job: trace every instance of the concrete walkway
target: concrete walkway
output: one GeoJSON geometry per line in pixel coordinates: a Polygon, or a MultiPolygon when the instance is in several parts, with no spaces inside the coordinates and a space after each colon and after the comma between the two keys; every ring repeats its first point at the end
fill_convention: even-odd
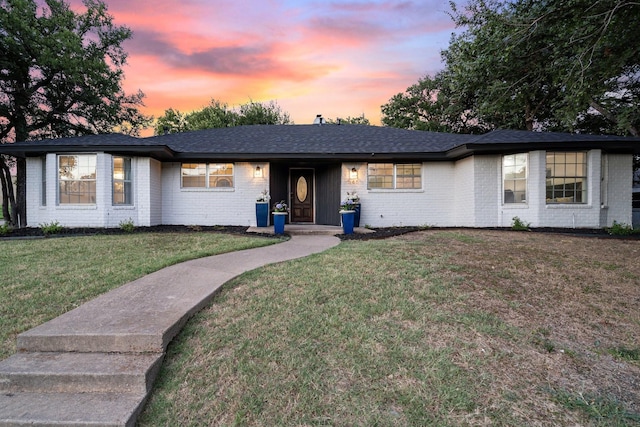
{"type": "Polygon", "coordinates": [[[303,257],[323,251],[339,244],[340,240],[335,235],[293,235],[290,240],[279,244],[198,259],[168,267],[113,290],[63,315],[18,336],[17,341],[18,354],[0,362],[0,426],[42,425],[91,426],[133,426],[147,398],[160,367],[168,344],[192,315],[205,306],[224,283],[244,272],[269,264],[303,257]]]}

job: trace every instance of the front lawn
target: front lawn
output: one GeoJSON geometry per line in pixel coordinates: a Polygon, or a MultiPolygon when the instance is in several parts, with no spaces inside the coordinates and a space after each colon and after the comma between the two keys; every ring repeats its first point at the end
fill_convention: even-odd
{"type": "Polygon", "coordinates": [[[140,425],[343,426],[576,425],[617,426],[640,425],[640,241],[577,237],[554,234],[468,230],[452,231],[430,230],[379,241],[348,241],[324,253],[248,272],[229,283],[207,308],[195,316],[171,345],[155,390],[140,420],[140,425]]]}
{"type": "Polygon", "coordinates": [[[0,240],[0,361],[14,353],[16,335],[68,311],[101,294],[144,275],[170,265],[190,259],[276,243],[275,239],[231,235],[219,233],[136,233],[113,236],[95,236],[52,238],[28,240],[0,240]]]}

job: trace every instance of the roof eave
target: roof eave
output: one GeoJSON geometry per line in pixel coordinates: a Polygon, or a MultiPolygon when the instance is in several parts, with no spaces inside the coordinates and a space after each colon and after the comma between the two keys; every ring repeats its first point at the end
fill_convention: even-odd
{"type": "Polygon", "coordinates": [[[621,141],[601,142],[603,141],[568,141],[564,142],[538,142],[516,143],[498,143],[480,144],[472,143],[459,146],[447,151],[446,155],[448,159],[455,160],[473,155],[492,154],[507,154],[520,152],[539,151],[574,151],[600,149],[607,153],[618,154],[631,154],[640,155],[640,144],[621,141]]]}
{"type": "Polygon", "coordinates": [[[370,153],[222,153],[209,152],[205,153],[176,153],[174,159],[178,161],[206,160],[215,159],[239,161],[275,161],[298,160],[324,160],[367,161],[400,160],[447,160],[445,154],[440,152],[433,153],[423,152],[395,153],[380,153],[376,152],[370,153]]]}
{"type": "Polygon", "coordinates": [[[130,145],[126,146],[102,145],[63,145],[21,144],[19,145],[7,144],[0,146],[0,153],[21,158],[42,156],[48,153],[70,153],[93,152],[104,152],[114,154],[151,157],[158,160],[169,160],[175,157],[175,153],[169,148],[165,146],[148,146],[130,145]]]}

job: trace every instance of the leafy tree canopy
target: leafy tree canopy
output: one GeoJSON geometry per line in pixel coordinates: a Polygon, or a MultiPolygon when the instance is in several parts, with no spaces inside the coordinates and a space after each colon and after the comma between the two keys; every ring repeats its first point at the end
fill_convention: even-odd
{"type": "Polygon", "coordinates": [[[72,11],[66,2],[59,0],[40,2],[29,0],[2,0],[0,6],[0,136],[2,141],[57,137],[110,132],[120,130],[135,134],[142,127],[148,124],[148,119],[138,111],[144,95],[140,92],[130,95],[124,93],[121,86],[127,55],[121,44],[133,35],[128,28],[114,25],[104,3],[97,0],[84,0],[86,10],[83,14],[72,11]]]}
{"type": "MultiPolygon", "coordinates": [[[[128,28],[115,25],[104,3],[98,0],[84,0],[85,12],[75,13],[64,0],[0,0],[0,143],[118,131],[134,134],[149,124],[149,119],[138,111],[144,96],[141,92],[129,95],[122,90],[123,68],[128,57],[121,44],[133,35],[128,28]]],[[[18,159],[17,201],[10,200],[13,213],[24,217],[25,182],[24,159],[18,159]]],[[[3,197],[10,197],[10,189],[3,185],[3,197]]],[[[8,169],[4,163],[2,170],[6,176],[8,169]]],[[[23,217],[20,225],[26,225],[23,217]]],[[[10,221],[16,223],[15,217],[10,221]]]]}
{"type": "Polygon", "coordinates": [[[452,19],[463,32],[452,37],[448,48],[441,53],[446,67],[433,77],[427,76],[382,106],[383,124],[400,127],[472,133],[486,131],[497,127],[534,130],[554,130],[638,135],[640,124],[640,33],[640,3],[627,1],[553,0],[471,0],[463,10],[452,2],[452,19]]]}
{"type": "Polygon", "coordinates": [[[283,112],[276,102],[261,103],[251,101],[236,108],[230,108],[227,104],[212,98],[210,104],[201,109],[185,114],[171,108],[165,111],[164,115],[158,118],[154,128],[156,135],[205,129],[257,124],[292,124],[288,112],[283,112]]]}
{"type": "Polygon", "coordinates": [[[331,124],[339,124],[337,123],[343,124],[366,125],[371,125],[370,121],[364,115],[354,117],[348,116],[346,118],[326,119],[326,123],[331,124]]]}

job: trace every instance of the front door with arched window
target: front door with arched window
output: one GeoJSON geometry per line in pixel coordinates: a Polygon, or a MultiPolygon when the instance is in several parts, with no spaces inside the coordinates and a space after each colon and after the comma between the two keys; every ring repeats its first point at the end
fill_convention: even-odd
{"type": "Polygon", "coordinates": [[[290,221],[295,223],[298,222],[314,222],[314,169],[291,169],[291,181],[290,185],[291,193],[291,216],[290,221]]]}

